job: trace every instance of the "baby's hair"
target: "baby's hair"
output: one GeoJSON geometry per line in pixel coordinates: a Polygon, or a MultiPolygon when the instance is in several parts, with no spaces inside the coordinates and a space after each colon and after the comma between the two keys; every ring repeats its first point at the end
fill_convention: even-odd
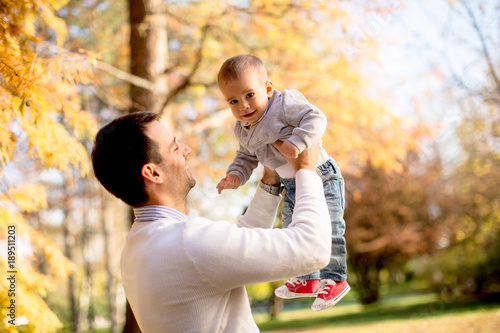
{"type": "Polygon", "coordinates": [[[230,58],[225,61],[221,67],[218,74],[218,82],[219,86],[222,82],[226,82],[239,79],[247,70],[253,70],[258,72],[258,74],[263,76],[267,81],[267,72],[264,63],[257,57],[253,55],[245,54],[241,54],[230,58]]]}

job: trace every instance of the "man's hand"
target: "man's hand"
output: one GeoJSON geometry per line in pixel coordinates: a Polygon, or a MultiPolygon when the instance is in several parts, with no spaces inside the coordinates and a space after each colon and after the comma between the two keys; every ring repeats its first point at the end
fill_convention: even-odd
{"type": "Polygon", "coordinates": [[[264,171],[261,180],[264,184],[274,186],[278,186],[282,183],[276,171],[264,166],[264,171]]]}
{"type": "Polygon", "coordinates": [[[218,189],[218,193],[221,194],[222,190],[229,189],[236,189],[238,188],[240,184],[240,180],[238,176],[231,174],[229,174],[224,178],[220,181],[216,187],[218,189]]]}
{"type": "Polygon", "coordinates": [[[286,141],[284,141],[279,150],[280,150],[281,154],[284,155],[285,158],[297,158],[299,154],[299,150],[298,147],[288,140],[286,141]]]}
{"type": "MultiPolygon", "coordinates": [[[[322,144],[318,143],[313,146],[299,154],[297,158],[290,158],[283,154],[288,163],[294,168],[296,172],[301,169],[308,169],[314,171],[316,170],[316,165],[319,157],[319,153],[321,149],[321,145],[322,144]]],[[[281,152],[281,149],[284,145],[284,143],[278,140],[272,145],[281,152]]]]}

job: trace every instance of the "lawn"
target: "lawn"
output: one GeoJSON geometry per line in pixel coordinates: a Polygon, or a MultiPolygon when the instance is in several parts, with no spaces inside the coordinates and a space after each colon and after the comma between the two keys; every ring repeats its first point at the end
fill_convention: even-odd
{"type": "Polygon", "coordinates": [[[262,332],[274,332],[278,333],[293,332],[323,333],[330,332],[342,333],[413,332],[426,332],[465,333],[474,332],[495,333],[500,332],[500,294],[479,300],[462,298],[451,301],[439,301],[434,294],[412,294],[387,297],[374,306],[364,307],[354,300],[343,301],[334,307],[324,311],[315,312],[308,308],[285,311],[280,314],[277,320],[269,321],[267,314],[255,314],[255,319],[262,332]]]}

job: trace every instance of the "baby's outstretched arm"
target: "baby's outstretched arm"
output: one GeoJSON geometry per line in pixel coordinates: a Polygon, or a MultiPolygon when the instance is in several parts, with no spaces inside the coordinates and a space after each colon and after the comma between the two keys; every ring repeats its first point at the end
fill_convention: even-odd
{"type": "Polygon", "coordinates": [[[224,178],[220,181],[216,187],[218,189],[218,193],[221,194],[222,190],[229,189],[236,189],[238,188],[240,184],[240,180],[238,176],[231,174],[229,174],[224,178]]]}
{"type": "Polygon", "coordinates": [[[297,146],[296,146],[291,142],[287,140],[288,141],[284,141],[280,148],[280,152],[284,155],[285,158],[297,158],[300,152],[297,146]]]}

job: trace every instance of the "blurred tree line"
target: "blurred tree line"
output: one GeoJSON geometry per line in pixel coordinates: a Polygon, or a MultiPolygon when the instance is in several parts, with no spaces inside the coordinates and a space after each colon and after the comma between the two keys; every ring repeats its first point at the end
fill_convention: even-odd
{"type": "MultiPolygon", "coordinates": [[[[455,166],[443,165],[442,148],[432,144],[431,125],[412,122],[391,112],[389,93],[378,88],[366,68],[376,65],[376,32],[387,24],[395,5],[373,0],[355,4],[338,1],[184,1],[136,0],[0,1],[0,107],[0,163],[0,242],[4,241],[9,223],[19,225],[19,247],[24,249],[18,284],[25,296],[17,311],[24,331],[52,332],[64,326],[75,332],[105,324],[113,331],[137,331],[131,312],[127,311],[119,276],[118,257],[132,217],[127,207],[102,191],[89,172],[88,155],[96,128],[117,116],[139,110],[151,110],[163,114],[163,120],[192,150],[190,166],[204,183],[221,177],[237,146],[232,137],[232,117],[217,89],[215,78],[219,66],[227,58],[239,53],[256,53],[266,64],[277,89],[298,89],[325,112],[330,122],[322,144],[343,168],[348,206],[346,211],[349,277],[364,305],[378,301],[381,284],[419,278],[441,294],[447,287],[478,294],[499,291],[500,262],[499,141],[500,132],[498,54],[481,24],[481,3],[458,2],[455,9],[463,14],[482,46],[478,54],[489,80],[481,87],[468,87],[466,78],[456,76],[452,86],[460,88],[461,122],[456,134],[460,139],[460,162],[455,166]],[[389,281],[381,280],[382,271],[389,272],[389,281]]],[[[0,316],[6,316],[6,281],[0,281],[0,316]]],[[[252,299],[271,298],[272,287],[259,294],[259,288],[249,288],[252,299]]],[[[201,202],[208,198],[198,197],[190,201],[191,209],[202,215],[201,202]]],[[[17,331],[2,320],[1,331],[17,331]]],[[[5,258],[0,259],[4,272],[5,258]]]]}

